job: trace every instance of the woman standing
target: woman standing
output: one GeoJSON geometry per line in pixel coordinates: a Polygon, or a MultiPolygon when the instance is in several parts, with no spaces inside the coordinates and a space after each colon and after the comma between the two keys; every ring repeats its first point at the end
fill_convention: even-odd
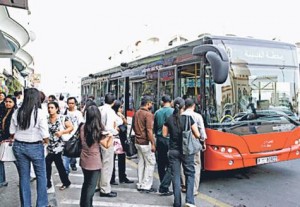
{"type": "MultiPolygon", "coordinates": [[[[124,115],[123,114],[123,106],[121,102],[122,101],[116,100],[112,108],[116,113],[120,119],[116,122],[121,123],[115,128],[118,130],[119,134],[119,140],[120,139],[122,147],[124,148],[125,144],[125,140],[127,139],[127,121],[124,115]]],[[[126,168],[126,156],[125,152],[118,154],[118,168],[119,182],[122,183],[133,183],[133,181],[129,180],[125,172],[126,168]]],[[[115,163],[114,161],[114,166],[112,176],[110,183],[113,185],[117,185],[116,181],[115,180],[115,163]]],[[[117,157],[116,153],[114,156],[114,160],[116,160],[116,155],[117,157]]],[[[117,139],[118,139],[118,138],[114,138],[117,139]]]]}
{"type": "Polygon", "coordinates": [[[86,116],[86,120],[85,124],[81,127],[80,132],[80,137],[82,145],[82,149],[80,157],[80,163],[84,177],[84,181],[82,187],[80,201],[80,207],[92,207],[93,198],[98,178],[100,174],[100,169],[102,168],[102,164],[99,147],[100,141],[104,127],[101,123],[101,117],[100,112],[97,106],[92,105],[85,108],[86,116]]]}
{"type": "Polygon", "coordinates": [[[169,147],[169,160],[171,168],[172,180],[173,189],[174,195],[174,207],[181,207],[181,198],[180,181],[181,163],[183,167],[186,180],[186,206],[195,206],[193,191],[194,185],[195,174],[194,161],[194,154],[190,155],[184,155],[182,149],[182,132],[185,127],[185,123],[190,119],[191,127],[193,133],[195,137],[200,137],[200,134],[198,130],[197,125],[194,121],[191,116],[180,116],[184,109],[185,103],[184,99],[179,97],[174,100],[174,110],[173,115],[169,117],[163,127],[163,136],[166,137],[170,134],[169,147]]]}
{"type": "Polygon", "coordinates": [[[43,141],[49,137],[46,114],[43,113],[41,109],[40,91],[34,88],[24,89],[24,98],[23,103],[20,108],[15,111],[12,117],[10,129],[11,138],[14,138],[13,150],[16,158],[16,162],[19,176],[20,188],[20,198],[21,206],[33,206],[31,202],[30,173],[30,164],[33,164],[37,180],[37,194],[36,207],[44,207],[48,205],[48,201],[46,183],[46,172],[44,150],[43,141]]]}
{"type": "Polygon", "coordinates": [[[63,147],[64,143],[62,139],[62,135],[70,133],[73,129],[72,123],[68,119],[68,117],[60,114],[59,108],[59,104],[56,102],[48,102],[48,114],[49,112],[48,122],[49,132],[50,134],[48,148],[47,146],[48,153],[46,157],[47,184],[48,189],[52,187],[51,180],[52,169],[51,164],[54,162],[58,171],[62,186],[58,189],[63,190],[69,187],[71,183],[69,179],[64,166],[62,157],[63,147]]]}
{"type": "MultiPolygon", "coordinates": [[[[0,143],[6,141],[10,138],[10,134],[9,129],[13,112],[16,108],[16,99],[14,96],[10,95],[8,95],[4,100],[5,105],[5,109],[3,115],[4,116],[0,116],[0,143]]],[[[4,162],[0,161],[0,188],[4,186],[7,186],[8,184],[6,181],[5,173],[4,162]]]]}

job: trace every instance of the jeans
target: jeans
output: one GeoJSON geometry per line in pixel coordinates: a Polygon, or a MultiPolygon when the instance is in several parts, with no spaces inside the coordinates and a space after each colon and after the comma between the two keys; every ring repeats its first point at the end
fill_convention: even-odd
{"type": "Polygon", "coordinates": [[[169,158],[171,169],[173,187],[174,197],[174,207],[181,207],[181,183],[180,181],[181,163],[183,167],[186,180],[186,203],[195,204],[194,199],[194,194],[193,196],[195,174],[194,161],[194,154],[192,155],[184,155],[177,150],[170,150],[169,153],[169,158]]]}
{"type": "Polygon", "coordinates": [[[13,151],[16,158],[16,162],[19,176],[19,180],[20,188],[19,188],[21,204],[22,207],[31,207],[32,205],[31,199],[30,178],[30,163],[32,162],[34,170],[36,175],[37,185],[37,194],[36,207],[44,207],[48,205],[47,189],[46,184],[46,169],[44,153],[44,148],[42,143],[34,144],[22,143],[15,141],[13,145],[13,151]]]}
{"type": "Polygon", "coordinates": [[[0,188],[6,181],[5,171],[4,162],[0,161],[0,188]]]}
{"type": "Polygon", "coordinates": [[[71,173],[70,172],[70,164],[71,166],[76,165],[76,158],[72,158],[65,156],[63,156],[63,163],[67,174],[71,173]]]}
{"type": "Polygon", "coordinates": [[[66,172],[65,168],[63,164],[62,155],[62,153],[55,154],[49,153],[46,158],[46,163],[47,181],[47,186],[48,188],[52,187],[51,184],[52,164],[53,160],[54,162],[56,167],[58,171],[60,179],[64,186],[69,186],[71,183],[66,172]]]}
{"type": "Polygon", "coordinates": [[[168,156],[169,146],[169,138],[165,138],[160,136],[157,136],[156,147],[157,152],[156,156],[158,171],[159,176],[161,184],[160,183],[159,192],[161,192],[161,193],[169,191],[169,187],[171,183],[172,179],[171,174],[171,170],[169,166],[169,160],[168,156]]]}
{"type": "Polygon", "coordinates": [[[82,168],[83,176],[84,174],[84,179],[81,191],[80,203],[80,207],[92,207],[93,198],[98,179],[100,174],[100,170],[87,170],[82,168]]]}

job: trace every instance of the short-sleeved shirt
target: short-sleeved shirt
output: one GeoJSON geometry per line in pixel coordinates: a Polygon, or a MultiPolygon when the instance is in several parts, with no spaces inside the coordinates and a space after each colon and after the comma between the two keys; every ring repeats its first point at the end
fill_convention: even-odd
{"type": "Polygon", "coordinates": [[[154,117],[154,131],[156,136],[162,136],[162,128],[168,117],[172,115],[174,110],[173,108],[169,107],[162,107],[162,108],[155,112],[154,117]]]}
{"type": "Polygon", "coordinates": [[[56,121],[53,123],[51,123],[49,117],[48,119],[49,135],[50,133],[49,139],[49,143],[47,148],[49,153],[57,154],[63,151],[64,142],[63,141],[61,138],[62,137],[56,137],[55,134],[57,131],[61,131],[64,127],[63,122],[65,122],[69,120],[70,119],[66,116],[58,114],[56,121]]]}
{"type": "Polygon", "coordinates": [[[192,117],[190,116],[186,116],[184,115],[180,116],[179,123],[180,126],[178,127],[175,115],[171,115],[167,120],[164,125],[168,128],[168,131],[170,135],[169,145],[169,149],[172,150],[180,150],[178,151],[182,152],[182,132],[185,126],[186,118],[188,117],[190,120],[191,126],[195,123],[192,117]]]}
{"type": "Polygon", "coordinates": [[[135,113],[134,118],[133,129],[135,133],[135,143],[141,145],[148,145],[150,140],[154,139],[153,138],[148,136],[152,136],[154,121],[154,117],[152,113],[148,110],[144,108],[141,108],[135,113]]]}

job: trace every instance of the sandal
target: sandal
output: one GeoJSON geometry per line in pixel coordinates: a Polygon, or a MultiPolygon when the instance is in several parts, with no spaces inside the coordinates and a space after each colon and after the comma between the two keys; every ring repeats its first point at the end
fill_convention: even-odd
{"type": "Polygon", "coordinates": [[[63,185],[58,189],[62,191],[63,190],[64,190],[70,186],[70,185],[67,186],[63,185]]]}

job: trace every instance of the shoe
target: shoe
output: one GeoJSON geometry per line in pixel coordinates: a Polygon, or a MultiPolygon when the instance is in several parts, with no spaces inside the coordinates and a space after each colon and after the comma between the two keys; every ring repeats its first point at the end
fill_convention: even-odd
{"type": "Polygon", "coordinates": [[[62,191],[69,187],[71,184],[67,185],[63,185],[58,189],[62,191]]]}
{"type": "Polygon", "coordinates": [[[134,183],[134,181],[130,180],[127,178],[123,179],[125,180],[120,180],[120,183],[126,183],[127,184],[134,183]]]}
{"type": "Polygon", "coordinates": [[[119,184],[115,181],[111,181],[110,184],[113,185],[117,185],[119,184]]]}
{"type": "Polygon", "coordinates": [[[173,195],[173,192],[171,191],[167,191],[165,192],[160,192],[160,196],[169,196],[173,195]]]}
{"type": "Polygon", "coordinates": [[[6,182],[2,182],[0,185],[0,189],[2,187],[4,187],[8,186],[8,182],[4,181],[6,182]]]}
{"type": "Polygon", "coordinates": [[[100,190],[101,189],[97,188],[96,187],[95,192],[99,192],[100,190]]]}
{"type": "Polygon", "coordinates": [[[196,192],[195,191],[194,196],[196,196],[200,193],[198,192],[196,192]]]}
{"type": "Polygon", "coordinates": [[[31,177],[30,180],[30,182],[34,182],[36,179],[36,177],[31,177]]]}
{"type": "Polygon", "coordinates": [[[139,192],[146,193],[157,192],[157,190],[153,188],[149,188],[151,189],[141,189],[141,191],[139,192]]]}
{"type": "Polygon", "coordinates": [[[77,169],[76,165],[72,165],[74,166],[71,166],[72,171],[77,171],[77,169]]]}
{"type": "Polygon", "coordinates": [[[188,203],[185,203],[184,207],[196,207],[196,205],[188,203]]]}
{"type": "Polygon", "coordinates": [[[100,192],[100,197],[117,197],[117,193],[116,192],[104,193],[100,192]]]}
{"type": "Polygon", "coordinates": [[[181,190],[183,193],[186,193],[186,188],[184,187],[182,187],[181,190]]]}

